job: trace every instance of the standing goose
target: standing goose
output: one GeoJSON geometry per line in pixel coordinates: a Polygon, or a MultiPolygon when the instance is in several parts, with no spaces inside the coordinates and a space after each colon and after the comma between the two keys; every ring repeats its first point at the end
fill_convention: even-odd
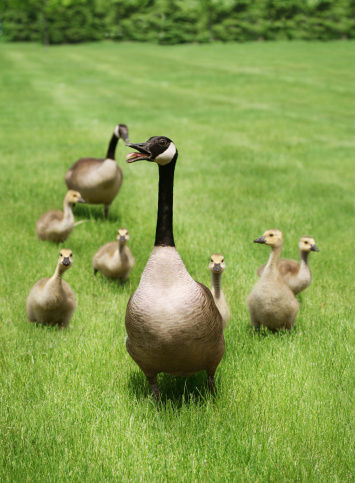
{"type": "Polygon", "coordinates": [[[62,274],[72,266],[73,262],[72,251],[68,249],[61,249],[58,261],[54,275],[50,278],[43,278],[36,282],[32,288],[26,302],[27,316],[30,322],[36,322],[48,325],[58,325],[61,329],[67,326],[77,305],[74,294],[68,283],[62,280],[62,274]]]}
{"type": "Polygon", "coordinates": [[[268,263],[267,263],[259,281],[257,282],[247,300],[252,324],[257,330],[262,324],[271,330],[283,328],[291,329],[293,327],[299,307],[299,303],[293,293],[284,280],[279,270],[278,264],[283,245],[283,236],[281,231],[274,229],[265,232],[262,237],[258,238],[254,242],[268,245],[271,247],[271,251],[268,263]]]}
{"type": "Polygon", "coordinates": [[[81,196],[80,192],[69,190],[66,194],[63,203],[63,212],[58,210],[52,210],[42,214],[36,223],[36,232],[39,240],[47,240],[59,243],[65,241],[73,230],[74,226],[74,216],[72,210],[76,203],[85,203],[85,200],[81,196]]]}
{"type": "Polygon", "coordinates": [[[124,124],[118,124],[115,128],[110,141],[106,157],[105,159],[101,159],[88,157],[79,159],[67,172],[65,176],[65,181],[68,188],[77,190],[81,192],[87,203],[92,204],[103,204],[105,218],[107,219],[110,206],[120,189],[123,177],[121,168],[117,164],[115,160],[115,152],[118,141],[121,137],[126,142],[128,139],[128,127],[124,124]]]}
{"type": "MultiPolygon", "coordinates": [[[[311,251],[320,252],[317,247],[313,238],[308,236],[302,236],[299,241],[299,245],[300,263],[294,260],[286,259],[281,259],[279,262],[279,270],[285,281],[295,295],[306,289],[311,284],[312,276],[308,263],[309,256],[311,251]]],[[[266,265],[263,265],[257,269],[257,275],[261,277],[266,265]]]]}
{"type": "Polygon", "coordinates": [[[139,285],[128,302],[125,321],[128,336],[126,344],[128,352],[144,373],[151,386],[153,392],[158,402],[160,394],[157,382],[157,374],[163,372],[173,375],[186,377],[203,370],[207,371],[209,389],[214,392],[214,375],[217,367],[224,354],[224,342],[222,318],[216,306],[211,293],[208,288],[192,279],[175,247],[173,232],[173,193],[174,173],[178,152],[173,142],[165,136],[152,137],[145,143],[127,145],[139,151],[127,155],[127,162],[131,163],[140,160],[155,161],[159,167],[159,193],[155,245],[143,272],[139,285]]]}
{"type": "Polygon", "coordinates": [[[135,264],[135,260],[131,253],[130,249],[127,247],[127,243],[130,237],[127,229],[118,229],[116,241],[107,243],[101,247],[99,249],[95,254],[92,261],[95,276],[98,270],[106,277],[114,279],[119,279],[121,283],[127,280],[130,272],[135,264]]]}
{"type": "Polygon", "coordinates": [[[223,323],[223,328],[227,327],[230,317],[230,310],[225,298],[224,294],[222,290],[222,275],[225,269],[225,264],[224,257],[221,253],[216,253],[211,256],[209,267],[211,274],[211,292],[217,307],[222,317],[223,323]]]}

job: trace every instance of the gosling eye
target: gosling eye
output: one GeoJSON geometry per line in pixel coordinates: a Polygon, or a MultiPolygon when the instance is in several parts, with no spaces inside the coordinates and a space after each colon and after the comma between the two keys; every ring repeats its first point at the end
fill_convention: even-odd
{"type": "Polygon", "coordinates": [[[275,235],[271,233],[269,236],[271,237],[275,235]]]}
{"type": "Polygon", "coordinates": [[[71,252],[70,257],[72,257],[72,253],[71,252]]]}
{"type": "Polygon", "coordinates": [[[223,258],[221,262],[222,262],[223,264],[224,260],[223,258]]]}
{"type": "Polygon", "coordinates": [[[61,253],[60,252],[60,256],[63,257],[63,254],[61,253]]]}
{"type": "Polygon", "coordinates": [[[210,262],[213,263],[213,259],[211,259],[210,262]]]}
{"type": "Polygon", "coordinates": [[[308,241],[303,242],[306,244],[308,244],[308,241]]]}

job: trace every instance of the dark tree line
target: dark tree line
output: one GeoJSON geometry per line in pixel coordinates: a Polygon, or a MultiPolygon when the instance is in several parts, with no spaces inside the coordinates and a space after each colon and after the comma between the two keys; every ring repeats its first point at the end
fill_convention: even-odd
{"type": "Polygon", "coordinates": [[[189,42],[268,40],[286,39],[325,40],[355,37],[355,0],[0,0],[0,17],[3,39],[11,41],[39,41],[45,44],[73,43],[105,39],[143,41],[165,44],[173,44],[189,42]]]}

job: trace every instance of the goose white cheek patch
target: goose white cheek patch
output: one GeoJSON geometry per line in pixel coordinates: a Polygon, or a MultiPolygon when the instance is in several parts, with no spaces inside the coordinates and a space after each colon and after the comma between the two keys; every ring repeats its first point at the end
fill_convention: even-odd
{"type": "Polygon", "coordinates": [[[168,148],[162,153],[155,158],[155,162],[160,165],[165,165],[169,163],[172,160],[176,153],[176,148],[173,142],[171,142],[168,148]]]}
{"type": "Polygon", "coordinates": [[[121,137],[120,136],[119,131],[119,125],[117,125],[114,130],[114,132],[117,138],[121,137]]]}

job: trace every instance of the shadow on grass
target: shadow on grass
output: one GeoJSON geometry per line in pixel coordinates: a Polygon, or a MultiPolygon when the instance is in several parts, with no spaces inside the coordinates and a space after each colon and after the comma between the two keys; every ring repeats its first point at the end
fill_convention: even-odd
{"type": "Polygon", "coordinates": [[[296,325],[290,330],[284,328],[280,329],[271,330],[264,326],[260,326],[259,330],[255,330],[255,328],[250,325],[249,325],[247,329],[248,333],[255,339],[259,339],[261,340],[267,337],[282,338],[288,337],[297,332],[297,325],[296,325]]]}
{"type": "MultiPolygon", "coordinates": [[[[174,409],[178,410],[191,404],[196,405],[202,405],[207,403],[207,401],[214,401],[218,396],[219,384],[216,380],[216,395],[212,396],[207,387],[207,375],[204,370],[194,375],[187,377],[172,376],[167,374],[162,373],[158,375],[158,383],[160,390],[160,405],[163,409],[168,405],[174,409]]],[[[136,371],[130,374],[127,386],[129,391],[132,392],[138,401],[151,400],[155,405],[155,400],[149,385],[142,371],[136,371]]]]}
{"type": "Polygon", "coordinates": [[[96,220],[101,220],[109,222],[119,223],[121,219],[118,213],[114,212],[111,207],[108,217],[108,220],[105,220],[104,215],[104,209],[103,205],[78,204],[77,203],[73,211],[75,218],[82,218],[95,221],[96,220]]]}

